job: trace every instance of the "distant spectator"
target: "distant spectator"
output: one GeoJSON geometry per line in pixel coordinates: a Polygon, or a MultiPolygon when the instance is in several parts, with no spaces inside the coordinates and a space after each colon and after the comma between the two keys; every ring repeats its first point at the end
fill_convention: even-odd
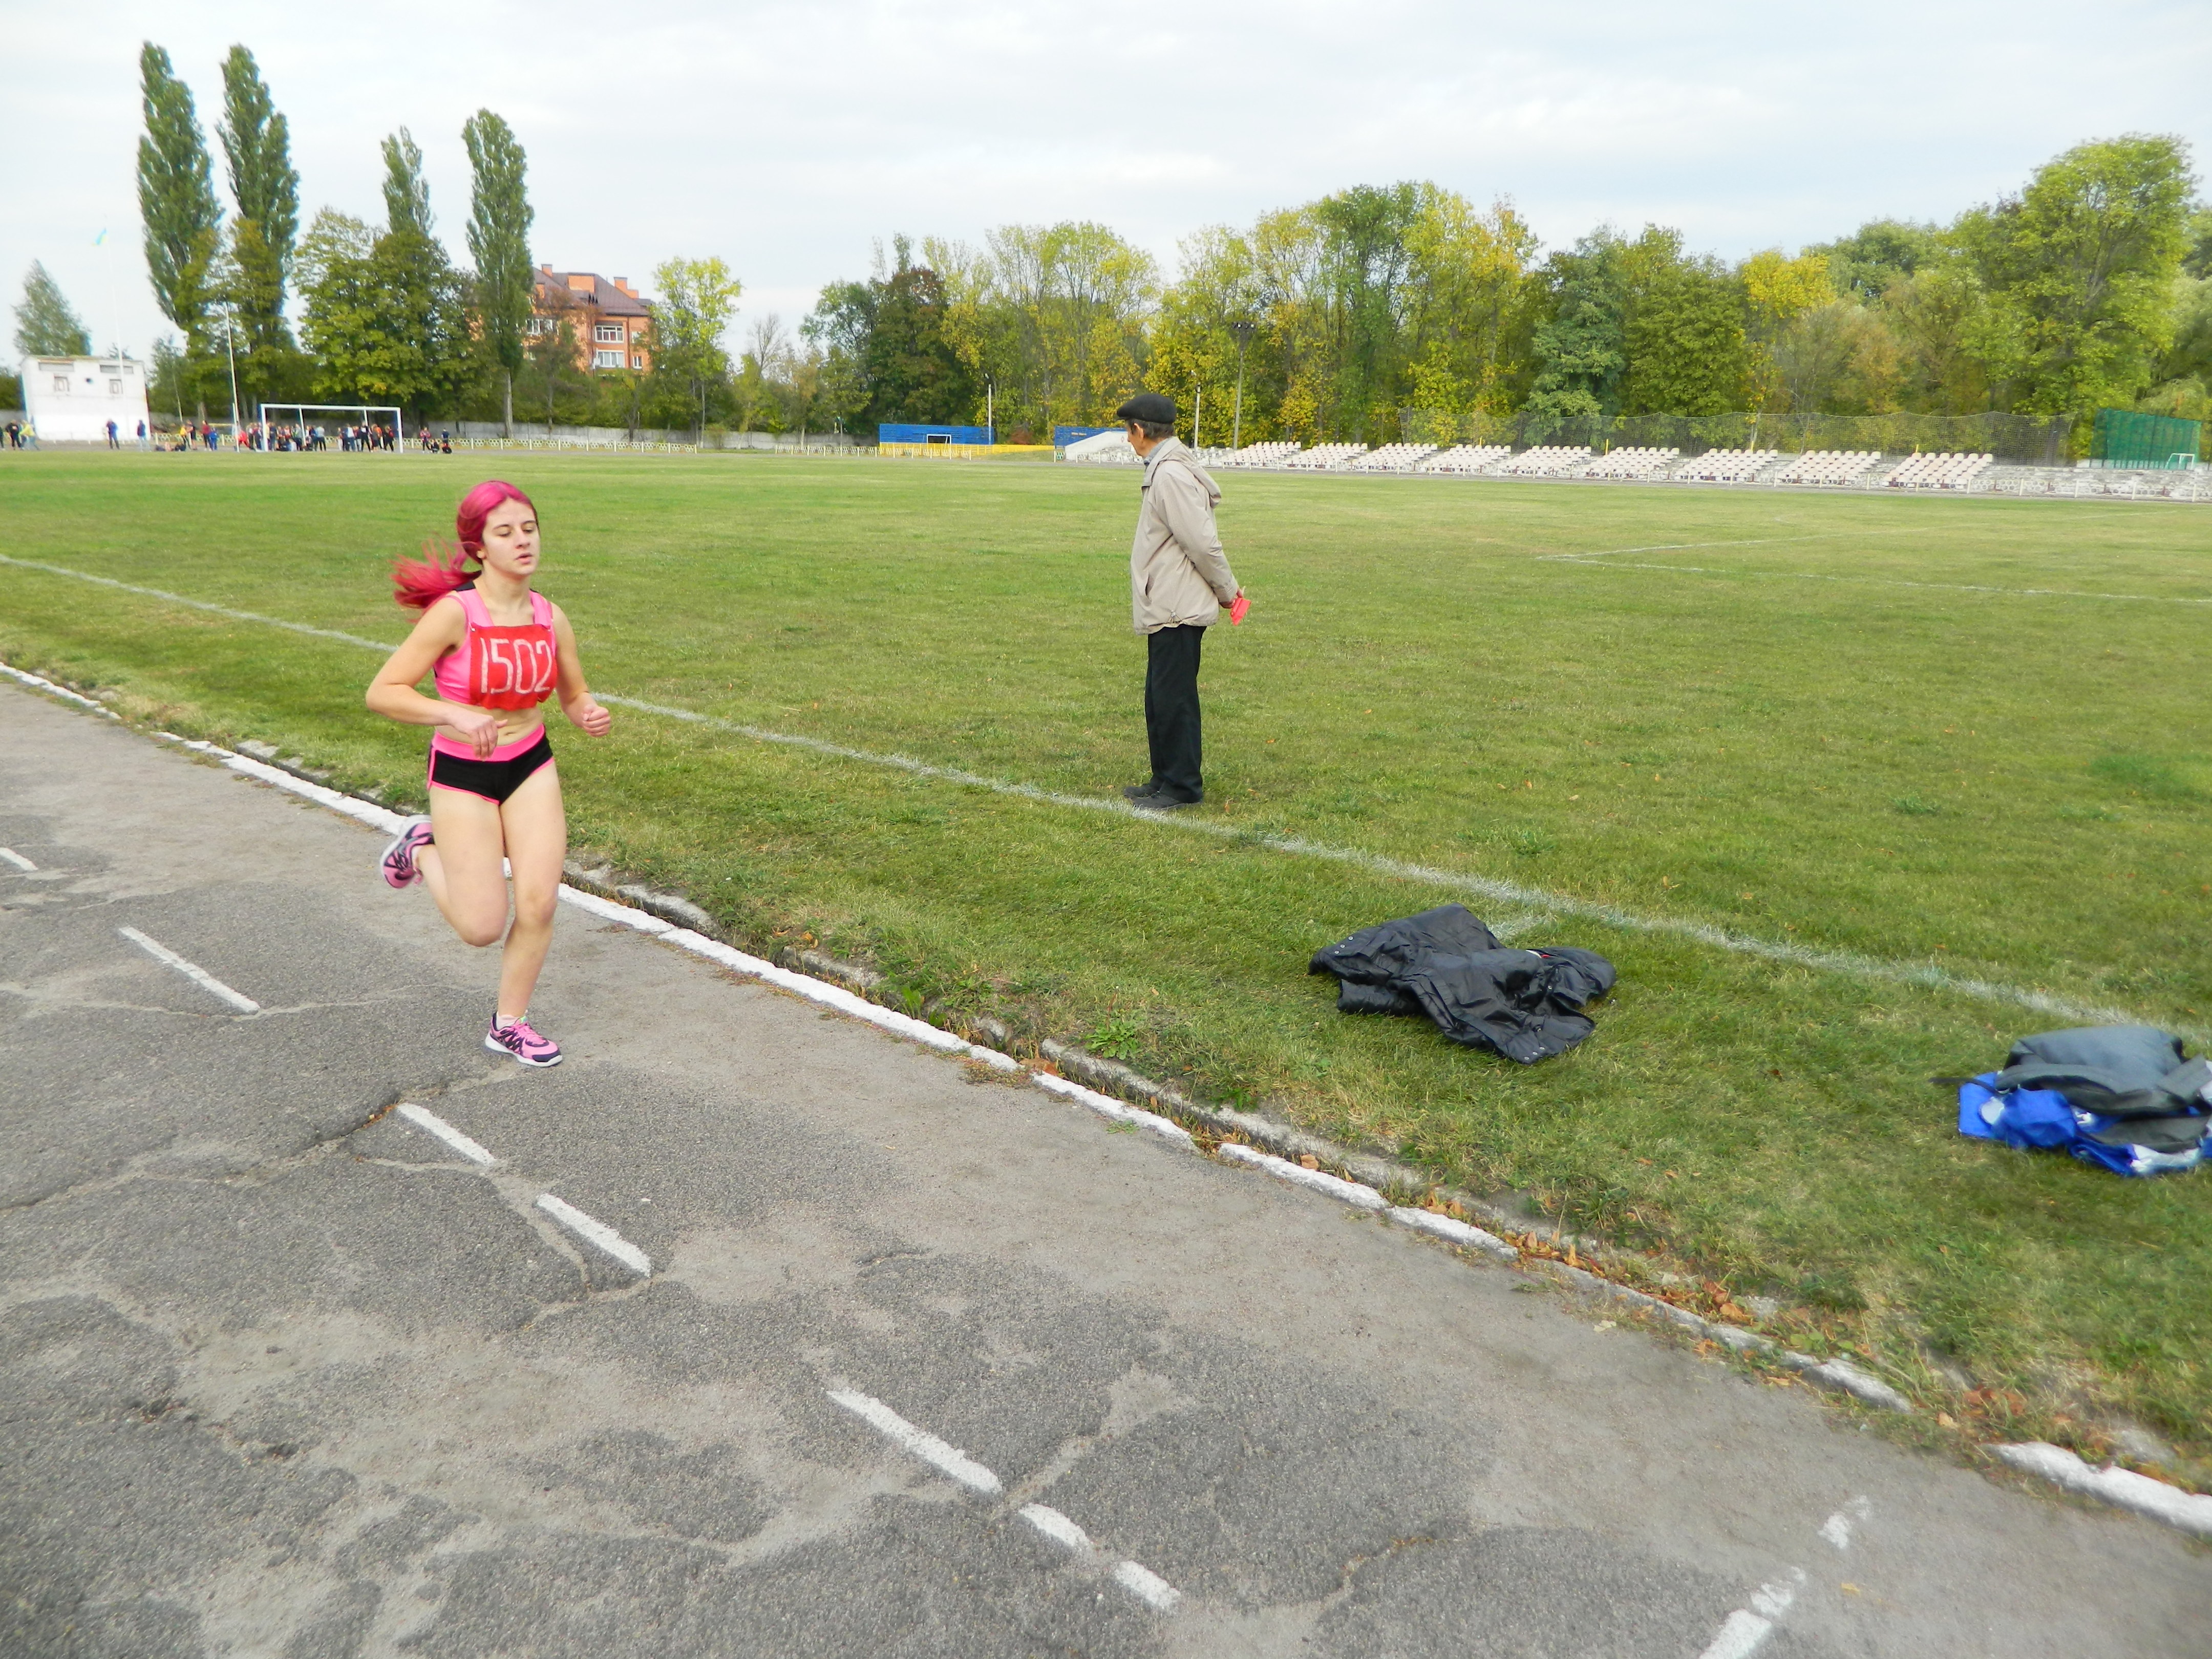
{"type": "Polygon", "coordinates": [[[105,428],[108,447],[112,450],[119,450],[118,431],[118,423],[111,418],[106,423],[105,428]]]}

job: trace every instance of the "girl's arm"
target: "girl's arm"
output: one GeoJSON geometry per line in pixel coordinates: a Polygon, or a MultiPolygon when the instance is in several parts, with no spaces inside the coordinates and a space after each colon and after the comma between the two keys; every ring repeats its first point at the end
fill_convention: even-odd
{"type": "Polygon", "coordinates": [[[557,648],[558,698],[566,717],[589,736],[605,736],[611,726],[611,714],[591,696],[581,671],[580,654],[574,633],[563,611],[556,605],[552,607],[557,648]]]}
{"type": "Polygon", "coordinates": [[[448,727],[473,745],[480,757],[489,756],[498,743],[499,721],[496,715],[434,699],[416,689],[447,651],[459,647],[465,635],[465,616],[459,601],[448,597],[434,603],[374,677],[365,696],[368,708],[401,723],[448,727]]]}

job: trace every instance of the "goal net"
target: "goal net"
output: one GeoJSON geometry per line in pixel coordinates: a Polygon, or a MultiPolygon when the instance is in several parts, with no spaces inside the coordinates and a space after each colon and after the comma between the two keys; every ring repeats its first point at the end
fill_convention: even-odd
{"type": "Polygon", "coordinates": [[[313,428],[321,428],[324,447],[340,447],[344,441],[343,434],[349,430],[369,432],[377,435],[363,447],[389,447],[394,453],[404,450],[405,437],[402,411],[398,406],[356,405],[290,403],[264,403],[257,405],[257,421],[263,444],[271,443],[286,428],[302,448],[314,441],[313,428]]]}

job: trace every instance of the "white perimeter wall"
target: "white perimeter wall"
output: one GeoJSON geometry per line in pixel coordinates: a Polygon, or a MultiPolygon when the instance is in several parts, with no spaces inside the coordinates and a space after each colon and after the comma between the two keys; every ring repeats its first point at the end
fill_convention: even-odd
{"type": "Polygon", "coordinates": [[[120,441],[135,445],[138,422],[149,422],[144,364],[125,359],[25,358],[21,369],[27,413],[40,440],[53,441],[106,441],[106,422],[114,420],[120,441]]]}

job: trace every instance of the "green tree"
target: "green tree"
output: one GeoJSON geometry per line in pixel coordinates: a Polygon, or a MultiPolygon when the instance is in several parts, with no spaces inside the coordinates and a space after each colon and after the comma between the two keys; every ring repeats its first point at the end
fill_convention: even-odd
{"type": "Polygon", "coordinates": [[[649,303],[653,374],[685,389],[687,411],[696,430],[704,430],[709,389],[726,385],[732,367],[721,340],[743,287],[721,258],[672,259],[656,267],[653,277],[659,296],[649,303]]]}
{"type": "Polygon", "coordinates": [[[2149,384],[2159,355],[2172,343],[2172,288],[2187,247],[2188,216],[2194,185],[2185,146],[2176,137],[2132,135],[2077,146],[2040,168],[2021,195],[1963,216],[1956,234],[1975,258],[2019,352],[2009,401],[2023,413],[2087,415],[2100,406],[2129,404],[2149,384]]]}
{"type": "Polygon", "coordinates": [[[298,175],[289,161],[288,122],[278,111],[249,50],[234,45],[224,64],[225,115],[217,130],[227,159],[228,180],[238,215],[233,224],[229,256],[237,273],[230,306],[240,333],[258,350],[291,343],[283,318],[286,288],[290,276],[298,226],[298,175]]]}
{"type": "Polygon", "coordinates": [[[504,118],[483,108],[464,125],[463,135],[472,169],[471,210],[466,239],[477,272],[477,311],[483,341],[502,373],[502,419],[507,435],[512,436],[514,377],[523,363],[523,330],[532,316],[535,274],[530,256],[529,236],[534,216],[526,192],[526,159],[520,145],[504,118]]]}
{"type": "Polygon", "coordinates": [[[386,169],[382,184],[388,232],[429,238],[434,224],[423,173],[422,153],[404,125],[382,140],[381,151],[386,169]]]}
{"type": "Polygon", "coordinates": [[[88,356],[91,350],[90,333],[40,262],[33,261],[25,274],[22,299],[15,309],[16,323],[13,343],[18,354],[24,356],[88,356]]]}
{"type": "Polygon", "coordinates": [[[401,405],[419,417],[429,411],[450,412],[472,371],[472,344],[467,279],[453,268],[436,240],[406,227],[375,234],[365,223],[325,209],[317,217],[301,243],[300,268],[306,308],[302,333],[318,363],[318,388],[331,398],[401,405]]]}
{"type": "Polygon", "coordinates": [[[1683,256],[1677,233],[1648,231],[1627,252],[1630,301],[1623,337],[1629,365],[1622,386],[1622,412],[1699,416],[1726,412],[1743,407],[1748,369],[1742,286],[1709,256],[1683,256]]]}
{"type": "Polygon", "coordinates": [[[1526,410],[1537,419],[1528,427],[1529,436],[1540,441],[1566,422],[1609,416],[1618,412],[1627,360],[1626,328],[1628,303],[1627,243],[1608,226],[1582,237],[1572,248],[1553,254],[1534,279],[1545,298],[1531,342],[1534,376],[1526,410]]]}
{"type": "Polygon", "coordinates": [[[894,268],[886,270],[878,244],[875,274],[866,282],[836,282],[823,289],[815,310],[802,326],[802,336],[825,353],[817,406],[823,416],[851,425],[912,422],[972,422],[982,409],[985,390],[981,372],[955,335],[945,282],[936,270],[914,262],[914,247],[907,237],[893,238],[894,268]]]}
{"type": "Polygon", "coordinates": [[[1850,236],[1826,244],[1807,246],[1802,252],[1826,258],[1832,285],[1838,294],[1868,301],[1878,301],[1894,283],[1911,276],[1944,257],[1945,234],[1937,225],[1893,220],[1868,222],[1850,236]]]}
{"type": "Polygon", "coordinates": [[[145,131],[138,143],[137,168],[146,262],[158,302],[166,316],[186,334],[187,349],[204,349],[208,274],[218,254],[222,212],[212,185],[212,165],[190,91],[174,75],[167,52],[149,41],[142,45],[142,102],[145,131]]]}

